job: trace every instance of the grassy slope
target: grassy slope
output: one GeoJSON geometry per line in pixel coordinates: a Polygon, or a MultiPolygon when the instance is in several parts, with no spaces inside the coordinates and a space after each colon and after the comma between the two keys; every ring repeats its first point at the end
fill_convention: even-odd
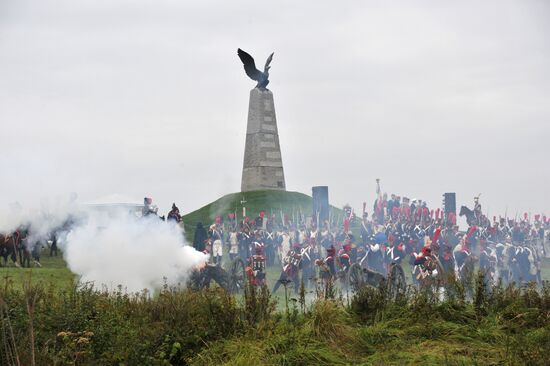
{"type": "MultiPolygon", "coordinates": [[[[280,220],[281,212],[288,215],[291,220],[294,213],[296,216],[301,212],[305,215],[311,215],[312,209],[312,197],[299,192],[277,191],[254,191],[252,192],[238,193],[228,194],[213,202],[195,211],[183,216],[184,225],[188,238],[192,239],[197,222],[201,222],[206,226],[212,223],[217,215],[221,215],[225,218],[228,213],[235,212],[238,218],[242,220],[242,207],[241,200],[246,200],[246,215],[251,218],[256,218],[262,210],[268,215],[277,215],[277,220],[280,220]]],[[[331,214],[336,220],[343,211],[331,206],[331,214]]]]}

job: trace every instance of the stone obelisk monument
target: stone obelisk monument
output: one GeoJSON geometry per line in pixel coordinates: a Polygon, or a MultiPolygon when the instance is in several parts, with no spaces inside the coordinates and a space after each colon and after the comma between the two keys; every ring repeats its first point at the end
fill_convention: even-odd
{"type": "Polygon", "coordinates": [[[241,192],[260,190],[285,190],[286,187],[280,147],[274,103],[273,94],[270,90],[261,88],[254,88],[250,92],[246,141],[242,177],[241,192]]]}
{"type": "Polygon", "coordinates": [[[273,57],[273,53],[268,57],[263,72],[257,69],[253,58],[243,50],[238,49],[238,55],[242,62],[246,73],[250,78],[258,82],[255,88],[250,91],[247,131],[241,186],[241,192],[259,190],[285,190],[286,188],[279,140],[274,103],[272,92],[267,89],[270,65],[273,57]]]}

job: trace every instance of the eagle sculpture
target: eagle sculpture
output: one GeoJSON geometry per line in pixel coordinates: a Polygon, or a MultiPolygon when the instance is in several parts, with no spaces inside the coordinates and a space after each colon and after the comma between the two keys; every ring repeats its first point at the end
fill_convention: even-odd
{"type": "Polygon", "coordinates": [[[273,57],[273,53],[267,58],[263,72],[257,69],[255,65],[254,58],[244,51],[239,48],[238,51],[238,55],[242,62],[246,73],[249,77],[257,82],[256,88],[265,89],[269,82],[269,74],[270,64],[273,57]]]}

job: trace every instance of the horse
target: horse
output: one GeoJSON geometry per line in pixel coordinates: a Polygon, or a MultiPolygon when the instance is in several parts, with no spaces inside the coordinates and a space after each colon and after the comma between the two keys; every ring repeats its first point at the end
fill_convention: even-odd
{"type": "Polygon", "coordinates": [[[4,234],[0,233],[0,254],[3,258],[3,266],[7,266],[8,262],[8,257],[11,257],[12,261],[17,268],[19,265],[17,262],[17,234],[4,234]]]}
{"type": "Polygon", "coordinates": [[[472,225],[476,224],[477,220],[476,216],[473,210],[472,210],[465,206],[461,206],[460,213],[459,211],[459,216],[466,216],[467,224],[471,226],[472,225]]]}

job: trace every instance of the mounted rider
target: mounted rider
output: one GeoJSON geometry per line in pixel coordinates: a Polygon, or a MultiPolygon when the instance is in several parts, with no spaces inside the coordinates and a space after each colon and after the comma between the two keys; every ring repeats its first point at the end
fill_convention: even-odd
{"type": "Polygon", "coordinates": [[[479,200],[481,193],[477,195],[479,196],[474,197],[474,206],[473,213],[474,211],[475,221],[477,225],[480,225],[481,224],[482,216],[482,207],[480,203],[479,204],[479,200]]]}
{"type": "Polygon", "coordinates": [[[173,221],[176,223],[180,223],[182,222],[182,218],[178,207],[173,202],[171,210],[167,215],[167,221],[173,221]]]}

